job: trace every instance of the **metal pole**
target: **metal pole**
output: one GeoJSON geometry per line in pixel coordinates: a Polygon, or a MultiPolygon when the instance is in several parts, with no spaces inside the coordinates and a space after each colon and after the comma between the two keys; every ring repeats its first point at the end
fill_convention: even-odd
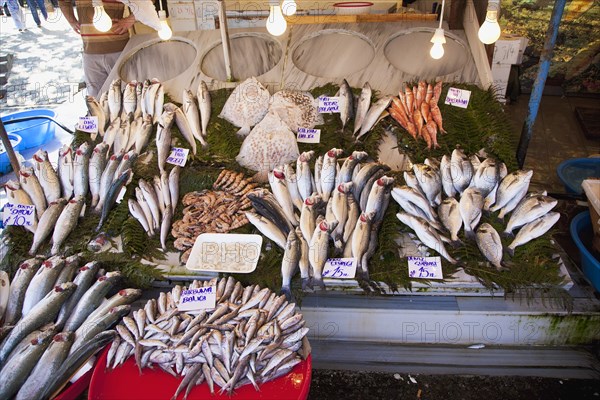
{"type": "Polygon", "coordinates": [[[230,47],[230,43],[228,31],[225,4],[224,0],[219,0],[219,17],[221,37],[224,56],[226,73],[228,82],[232,82],[233,80],[231,64],[230,47]]]}
{"type": "Polygon", "coordinates": [[[567,0],[556,0],[555,2],[546,36],[544,47],[540,58],[537,77],[534,83],[529,103],[528,114],[523,126],[516,156],[520,168],[523,168],[529,143],[533,132],[533,128],[537,115],[542,95],[549,69],[558,33],[559,26],[567,0]]]}
{"type": "Polygon", "coordinates": [[[0,138],[7,154],[11,165],[13,170],[18,178],[20,170],[19,163],[7,133],[5,129],[4,123],[0,119],[0,138]]]}

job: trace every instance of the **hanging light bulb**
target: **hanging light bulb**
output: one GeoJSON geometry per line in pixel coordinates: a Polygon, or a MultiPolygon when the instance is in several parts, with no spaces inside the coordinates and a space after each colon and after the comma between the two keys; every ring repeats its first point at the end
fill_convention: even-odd
{"type": "Polygon", "coordinates": [[[95,5],[94,8],[93,26],[100,32],[107,32],[111,29],[112,25],[112,21],[110,17],[106,12],[101,2],[97,2],[101,5],[95,5]]]}
{"type": "Polygon", "coordinates": [[[443,46],[446,42],[444,30],[440,28],[437,28],[431,40],[432,46],[430,50],[430,56],[434,59],[439,59],[443,57],[444,53],[444,48],[443,46]]]}
{"type": "Polygon", "coordinates": [[[478,36],[481,42],[485,44],[492,44],[496,42],[499,38],[501,34],[501,29],[499,25],[497,20],[499,7],[499,2],[495,0],[490,0],[487,7],[486,18],[484,22],[481,26],[478,32],[478,36]]]}
{"type": "Polygon", "coordinates": [[[281,4],[282,11],[285,16],[291,16],[295,14],[296,14],[297,9],[297,5],[295,0],[283,0],[282,5],[281,4]]]}
{"type": "Polygon", "coordinates": [[[274,36],[280,36],[286,31],[287,27],[287,23],[284,17],[280,6],[278,1],[272,1],[269,3],[270,7],[270,12],[266,24],[267,31],[274,36]]]}
{"type": "Polygon", "coordinates": [[[160,30],[158,30],[158,36],[163,40],[169,40],[172,36],[172,31],[167,21],[166,16],[166,12],[163,10],[158,10],[158,15],[160,23],[160,30]]]}

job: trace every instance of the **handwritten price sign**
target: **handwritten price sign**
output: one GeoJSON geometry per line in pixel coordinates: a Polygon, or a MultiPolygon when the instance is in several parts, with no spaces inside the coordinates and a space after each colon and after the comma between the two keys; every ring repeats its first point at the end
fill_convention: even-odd
{"type": "Polygon", "coordinates": [[[179,311],[195,311],[209,309],[214,309],[216,304],[216,286],[211,286],[207,287],[203,287],[194,289],[183,290],[181,295],[178,307],[179,311]]]}
{"type": "Polygon", "coordinates": [[[304,143],[319,143],[320,141],[320,136],[321,132],[320,129],[319,129],[298,128],[297,138],[297,142],[304,143]]]}
{"type": "Polygon", "coordinates": [[[318,110],[319,113],[340,113],[339,106],[339,97],[327,97],[323,96],[319,97],[319,101],[318,110]]]}
{"type": "Polygon", "coordinates": [[[408,257],[409,277],[413,278],[434,279],[443,279],[442,266],[440,257],[408,257]]]}
{"type": "Polygon", "coordinates": [[[471,91],[460,89],[450,87],[447,93],[447,96],[445,100],[445,104],[447,104],[458,107],[467,109],[471,95],[471,91]]]}
{"type": "Polygon", "coordinates": [[[79,117],[78,128],[81,131],[89,133],[98,133],[98,117],[96,116],[87,116],[83,117],[79,117]]]}
{"type": "Polygon", "coordinates": [[[326,261],[323,272],[322,276],[330,278],[353,279],[356,274],[356,269],[357,267],[355,258],[331,258],[326,261]]]}
{"type": "Polygon", "coordinates": [[[168,163],[179,166],[184,167],[187,161],[187,157],[189,152],[189,149],[173,147],[169,156],[166,161],[168,163]]]}
{"type": "Polygon", "coordinates": [[[33,226],[35,217],[35,207],[32,205],[15,204],[11,203],[7,203],[4,208],[3,215],[3,225],[6,226],[12,225],[17,226],[33,226]]]}

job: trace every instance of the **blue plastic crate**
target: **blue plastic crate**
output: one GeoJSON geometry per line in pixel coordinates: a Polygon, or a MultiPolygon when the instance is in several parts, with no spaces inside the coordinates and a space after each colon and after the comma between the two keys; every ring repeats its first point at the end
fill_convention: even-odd
{"type": "Polygon", "coordinates": [[[585,276],[590,282],[596,291],[600,292],[600,261],[596,258],[592,252],[592,245],[591,245],[593,234],[592,224],[589,210],[585,211],[575,216],[570,225],[570,230],[572,238],[581,253],[581,259],[582,269],[585,276]]]}
{"type": "Polygon", "coordinates": [[[583,194],[583,190],[581,186],[583,180],[594,177],[600,177],[600,158],[577,158],[564,161],[557,167],[557,174],[565,186],[567,193],[583,194]]]}
{"type": "Polygon", "coordinates": [[[48,109],[37,109],[13,113],[1,117],[2,122],[4,122],[7,133],[19,135],[22,138],[20,151],[39,147],[44,144],[53,139],[55,134],[55,123],[46,119],[37,119],[26,121],[6,124],[7,121],[28,117],[37,116],[45,116],[55,118],[56,114],[54,110],[48,109]]]}
{"type": "MultiPolygon", "coordinates": [[[[4,174],[12,170],[8,156],[0,141],[0,173],[4,174]]],[[[8,136],[14,150],[18,152],[21,148],[22,143],[22,139],[19,135],[8,133],[8,136]]]]}

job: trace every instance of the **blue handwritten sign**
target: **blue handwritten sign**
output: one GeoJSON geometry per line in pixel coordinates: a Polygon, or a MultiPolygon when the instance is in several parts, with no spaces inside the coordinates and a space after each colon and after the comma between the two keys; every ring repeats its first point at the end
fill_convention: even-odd
{"type": "Polygon", "coordinates": [[[324,268],[322,276],[325,278],[352,279],[355,277],[357,267],[355,258],[331,258],[326,261],[324,268]]]}
{"type": "Polygon", "coordinates": [[[460,89],[450,87],[447,93],[447,96],[445,100],[445,104],[447,104],[458,107],[467,109],[472,91],[460,89]]]}
{"type": "Polygon", "coordinates": [[[297,138],[297,142],[306,143],[319,143],[320,141],[320,135],[321,133],[320,129],[319,129],[298,128],[297,138]]]}
{"type": "Polygon", "coordinates": [[[322,96],[317,99],[319,100],[318,111],[320,113],[340,113],[339,106],[339,97],[330,97],[322,96]]]}
{"type": "Polygon", "coordinates": [[[83,117],[79,117],[78,127],[78,130],[89,133],[98,133],[98,117],[96,116],[87,116],[83,117]]]}
{"type": "Polygon", "coordinates": [[[189,152],[189,150],[190,149],[173,147],[169,156],[166,161],[168,163],[173,165],[177,165],[182,167],[185,166],[189,152]]]}
{"type": "Polygon", "coordinates": [[[180,299],[178,306],[179,311],[192,311],[210,309],[214,309],[216,304],[216,286],[210,286],[206,287],[202,287],[193,289],[183,290],[180,299]]]}
{"type": "Polygon", "coordinates": [[[438,257],[408,257],[409,277],[413,278],[434,279],[443,279],[442,267],[441,263],[441,259],[438,255],[438,257]]]}
{"type": "Polygon", "coordinates": [[[35,222],[35,207],[32,205],[26,205],[15,203],[7,203],[4,208],[2,222],[4,226],[14,225],[15,226],[33,226],[35,222]]]}

